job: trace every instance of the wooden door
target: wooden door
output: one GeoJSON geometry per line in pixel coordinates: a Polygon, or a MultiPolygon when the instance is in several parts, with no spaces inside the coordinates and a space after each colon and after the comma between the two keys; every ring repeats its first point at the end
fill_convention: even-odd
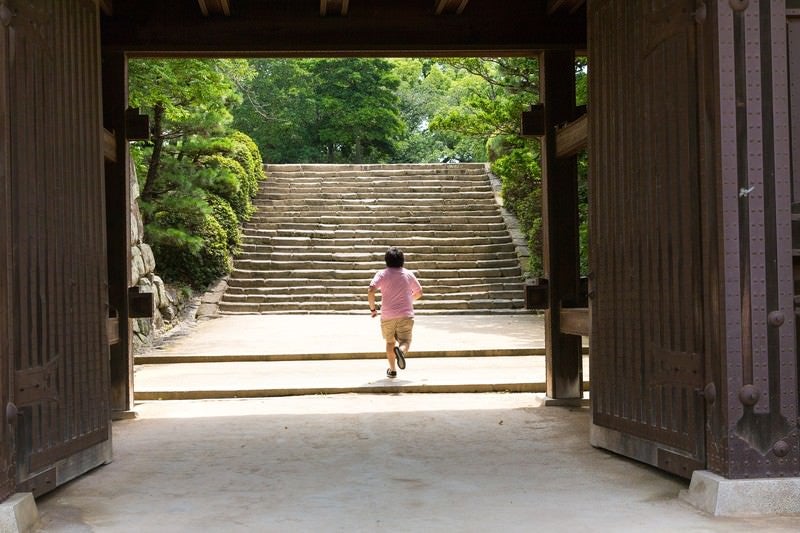
{"type": "Polygon", "coordinates": [[[12,426],[13,418],[8,418],[6,408],[11,400],[10,393],[13,385],[11,381],[11,321],[12,315],[10,307],[11,262],[10,205],[10,134],[8,93],[9,81],[8,74],[9,66],[8,55],[10,39],[10,16],[0,5],[0,502],[8,498],[15,490],[14,453],[12,442],[12,426]]]}
{"type": "MultiPolygon", "coordinates": [[[[41,494],[110,459],[110,433],[108,387],[108,347],[106,342],[107,288],[101,136],[98,15],[96,3],[86,0],[7,0],[0,5],[4,11],[3,88],[7,96],[10,179],[7,183],[3,227],[12,245],[3,269],[10,269],[7,306],[0,314],[0,327],[8,323],[10,355],[14,386],[11,399],[19,410],[14,438],[17,490],[41,494]]],[[[4,237],[0,233],[0,252],[4,252],[4,237]]]]}
{"type": "Polygon", "coordinates": [[[686,477],[705,464],[704,433],[704,405],[700,394],[704,381],[704,316],[700,186],[698,154],[698,121],[695,1],[691,0],[663,0],[655,2],[630,2],[626,0],[599,0],[589,3],[590,99],[590,164],[591,268],[593,280],[591,352],[592,412],[592,443],[686,477]]]}

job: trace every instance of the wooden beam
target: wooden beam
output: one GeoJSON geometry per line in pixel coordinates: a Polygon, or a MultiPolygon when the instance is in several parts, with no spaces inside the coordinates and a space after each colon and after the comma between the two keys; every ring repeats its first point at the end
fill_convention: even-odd
{"type": "Polygon", "coordinates": [[[589,310],[588,308],[562,308],[560,311],[560,329],[563,334],[583,336],[589,336],[591,332],[591,324],[589,310]]]}
{"type": "Polygon", "coordinates": [[[548,0],[547,10],[548,14],[554,14],[558,12],[567,12],[570,14],[574,14],[579,8],[585,4],[585,0],[548,0]]]}
{"type": "Polygon", "coordinates": [[[567,157],[576,155],[587,147],[588,141],[588,115],[584,114],[578,119],[563,126],[556,128],[556,157],[567,157]]]}
{"type": "Polygon", "coordinates": [[[106,161],[113,163],[117,161],[116,144],[115,133],[104,128],[103,133],[103,139],[104,157],[106,161]]]}
{"type": "Polygon", "coordinates": [[[467,5],[469,0],[435,0],[435,11],[436,15],[440,15],[445,12],[450,12],[454,13],[458,15],[462,14],[467,5]]]}
{"type": "Polygon", "coordinates": [[[347,15],[349,7],[349,0],[320,0],[320,15],[324,17],[330,14],[334,14],[343,16],[347,15]]]}
{"type": "MultiPolygon", "coordinates": [[[[470,2],[460,16],[432,16],[433,3],[428,0],[409,2],[382,0],[373,7],[348,10],[346,24],[331,19],[335,6],[346,7],[342,0],[326,0],[327,17],[320,16],[321,3],[250,1],[237,2],[229,17],[203,16],[197,2],[167,2],[160,0],[137,0],[137,2],[115,2],[113,17],[105,17],[101,25],[103,50],[124,52],[136,56],[279,57],[317,57],[325,55],[382,57],[403,55],[411,57],[525,55],[537,54],[542,50],[586,49],[586,18],[581,14],[569,17],[550,17],[545,11],[546,5],[528,0],[503,0],[501,10],[496,2],[470,2]]],[[[448,8],[457,12],[462,0],[448,8]]],[[[208,9],[211,0],[204,0],[208,9]]]]}
{"type": "Polygon", "coordinates": [[[207,17],[210,15],[221,15],[230,16],[230,0],[198,0],[199,7],[203,15],[207,17]]]}

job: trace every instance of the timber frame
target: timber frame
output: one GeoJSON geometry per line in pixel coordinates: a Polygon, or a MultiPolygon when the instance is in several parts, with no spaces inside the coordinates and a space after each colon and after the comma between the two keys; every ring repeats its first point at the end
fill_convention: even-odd
{"type": "Polygon", "coordinates": [[[574,401],[582,398],[581,337],[591,337],[593,443],[685,476],[703,467],[730,478],[800,476],[797,335],[794,302],[800,282],[800,223],[800,4],[797,0],[666,0],[656,3],[619,0],[233,0],[0,0],[0,295],[0,501],[16,489],[43,493],[70,478],[110,459],[109,419],[132,409],[131,317],[128,141],[141,133],[142,119],[127,109],[126,78],[128,56],[170,57],[469,56],[534,55],[540,58],[542,99],[521,117],[523,134],[542,138],[545,281],[532,291],[546,308],[547,392],[552,399],[574,401]],[[577,154],[588,148],[592,239],[588,292],[582,285],[578,265],[577,154]],[[588,54],[591,66],[589,109],[575,107],[574,59],[588,54]],[[65,256],[63,247],[85,245],[86,254],[65,256]],[[58,223],[53,214],[74,215],[71,225],[58,223]],[[30,148],[47,144],[47,155],[30,148]]]}

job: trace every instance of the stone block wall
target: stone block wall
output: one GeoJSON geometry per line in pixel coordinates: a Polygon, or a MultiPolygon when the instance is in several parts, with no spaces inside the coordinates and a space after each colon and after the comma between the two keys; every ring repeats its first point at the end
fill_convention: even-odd
{"type": "Polygon", "coordinates": [[[181,322],[183,312],[190,303],[191,295],[169,286],[156,274],[156,262],[151,248],[144,240],[144,225],[138,203],[140,193],[135,168],[132,161],[130,165],[131,231],[131,276],[130,285],[139,287],[141,292],[149,292],[153,294],[153,318],[134,319],[132,324],[133,334],[132,338],[134,349],[152,345],[155,339],[173,328],[181,322]]]}

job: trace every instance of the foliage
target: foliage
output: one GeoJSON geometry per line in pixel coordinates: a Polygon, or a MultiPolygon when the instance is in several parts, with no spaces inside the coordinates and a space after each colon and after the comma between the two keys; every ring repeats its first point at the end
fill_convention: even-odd
{"type": "Polygon", "coordinates": [[[170,274],[170,281],[184,282],[193,287],[205,287],[231,269],[231,260],[228,240],[225,230],[212,213],[193,213],[193,220],[182,218],[181,214],[161,213],[159,219],[159,228],[165,228],[162,235],[151,230],[152,247],[162,271],[170,274]]]}
{"type": "Polygon", "coordinates": [[[384,59],[365,58],[325,59],[261,59],[250,61],[256,77],[245,90],[245,100],[236,110],[235,127],[249,133],[272,163],[367,163],[388,161],[393,156],[395,140],[404,130],[395,93],[399,83],[390,62],[384,59]]]}
{"type": "MultiPolygon", "coordinates": [[[[430,120],[430,129],[436,132],[448,132],[466,137],[478,137],[486,142],[486,156],[492,164],[492,170],[501,179],[503,196],[507,208],[516,215],[526,236],[531,253],[529,272],[534,276],[542,274],[541,170],[539,166],[539,142],[523,140],[519,135],[519,116],[529,105],[538,101],[539,81],[538,59],[530,58],[460,58],[443,60],[439,63],[445,71],[454,70],[460,74],[451,77],[454,81],[450,86],[451,95],[455,97],[456,104],[438,108],[430,120]]],[[[582,273],[588,272],[588,201],[586,172],[587,167],[585,154],[579,160],[579,205],[581,268],[582,273]]],[[[576,61],[576,104],[586,104],[586,91],[587,62],[584,57],[576,61]]]]}
{"type": "Polygon", "coordinates": [[[258,180],[263,178],[260,154],[251,139],[243,133],[231,130],[232,108],[243,100],[238,89],[254,76],[245,60],[144,59],[129,61],[130,103],[151,116],[152,136],[150,141],[136,143],[131,150],[141,187],[140,206],[145,223],[145,237],[153,248],[160,274],[169,281],[186,283],[200,289],[215,279],[230,272],[231,254],[237,250],[241,240],[239,224],[250,216],[253,210],[251,200],[258,190],[258,180]]]}

